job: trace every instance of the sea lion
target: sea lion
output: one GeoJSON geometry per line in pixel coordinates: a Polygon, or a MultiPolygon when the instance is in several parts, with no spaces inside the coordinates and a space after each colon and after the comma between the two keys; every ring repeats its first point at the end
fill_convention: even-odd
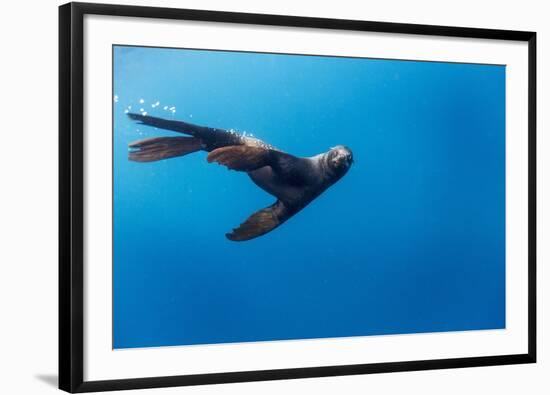
{"type": "Polygon", "coordinates": [[[252,214],[245,222],[225,236],[231,241],[246,241],[265,234],[273,230],[301,210],[322,193],[346,174],[353,162],[353,155],[348,147],[341,145],[332,148],[328,151],[311,157],[297,157],[282,151],[258,139],[226,130],[195,125],[189,123],[133,113],[128,113],[129,118],[145,125],[186,134],[193,137],[158,137],[137,141],[129,145],[129,160],[140,162],[148,162],[181,156],[201,150],[209,152],[207,159],[209,163],[216,162],[233,170],[246,172],[256,185],[277,198],[275,203],[252,214]]]}

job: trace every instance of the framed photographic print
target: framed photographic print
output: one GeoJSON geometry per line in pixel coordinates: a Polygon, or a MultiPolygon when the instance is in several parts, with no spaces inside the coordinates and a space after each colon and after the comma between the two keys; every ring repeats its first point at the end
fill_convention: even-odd
{"type": "Polygon", "coordinates": [[[536,361],[536,254],[535,236],[536,34],[528,32],[98,4],[72,3],[60,7],[60,263],[59,388],[79,392],[528,363],[536,361]]]}

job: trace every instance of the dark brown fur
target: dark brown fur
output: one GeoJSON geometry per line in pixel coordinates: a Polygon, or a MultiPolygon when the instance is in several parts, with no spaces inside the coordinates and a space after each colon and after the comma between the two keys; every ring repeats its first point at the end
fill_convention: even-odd
{"type": "Polygon", "coordinates": [[[220,129],[204,127],[187,123],[137,114],[128,114],[130,118],[143,124],[190,135],[193,137],[160,137],[143,140],[130,144],[129,160],[141,162],[149,162],[181,156],[201,150],[209,152],[207,159],[209,163],[216,162],[233,170],[246,172],[255,184],[277,198],[276,202],[270,206],[256,212],[238,227],[226,235],[229,240],[236,241],[248,240],[265,234],[276,228],[305,207],[328,188],[346,174],[353,161],[351,151],[346,147],[338,145],[325,153],[310,158],[301,158],[285,153],[262,141],[220,129]]]}

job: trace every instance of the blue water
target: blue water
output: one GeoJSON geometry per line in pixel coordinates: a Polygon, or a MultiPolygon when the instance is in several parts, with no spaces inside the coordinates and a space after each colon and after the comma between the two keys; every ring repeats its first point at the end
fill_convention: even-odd
{"type": "Polygon", "coordinates": [[[505,66],[146,48],[114,47],[114,311],[113,348],[139,347],[491,329],[505,327],[505,66]],[[179,134],[136,124],[124,115],[130,105],[133,111],[249,133],[294,155],[311,156],[343,143],[353,150],[355,163],[346,176],[288,222],[263,237],[236,244],[223,236],[257,210],[273,203],[275,199],[254,185],[246,175],[205,161],[205,152],[153,163],[128,162],[128,144],[138,139],[179,134]]]}

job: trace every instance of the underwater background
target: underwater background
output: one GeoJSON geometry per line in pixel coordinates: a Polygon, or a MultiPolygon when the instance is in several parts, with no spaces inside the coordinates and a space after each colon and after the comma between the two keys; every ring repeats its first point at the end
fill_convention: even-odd
{"type": "Polygon", "coordinates": [[[113,50],[113,176],[113,348],[122,348],[489,329],[505,328],[505,66],[468,64],[115,46],[113,50]],[[159,162],[141,163],[128,161],[128,144],[146,137],[182,135],[137,124],[126,117],[127,110],[247,133],[296,156],[313,156],[341,143],[353,149],[355,162],[347,175],[286,223],[262,237],[244,242],[231,242],[223,236],[256,211],[273,203],[276,199],[259,188],[246,175],[206,161],[205,151],[159,162]]]}

